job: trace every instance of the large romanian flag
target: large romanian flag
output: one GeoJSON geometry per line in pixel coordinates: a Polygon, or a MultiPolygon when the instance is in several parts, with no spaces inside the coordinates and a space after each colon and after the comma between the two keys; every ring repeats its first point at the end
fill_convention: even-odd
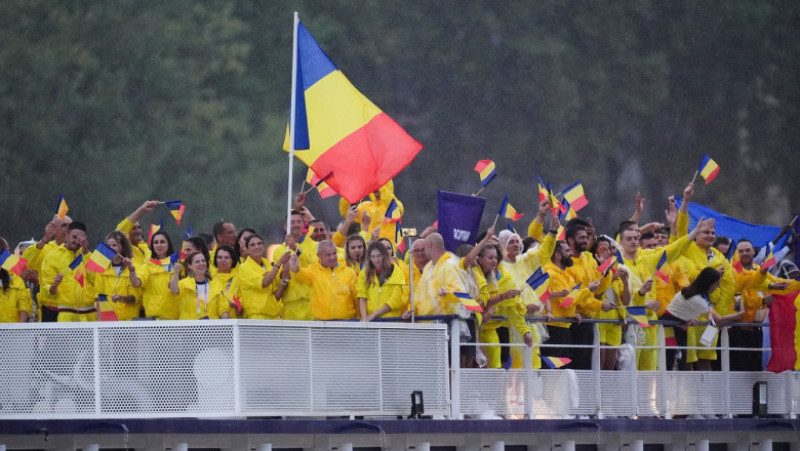
{"type": "Polygon", "coordinates": [[[783,371],[800,369],[800,321],[800,301],[798,297],[799,291],[787,294],[773,294],[773,302],[769,309],[770,339],[772,350],[767,367],[768,371],[778,373],[783,371]]]}
{"type": "MultiPolygon", "coordinates": [[[[393,120],[356,89],[320,47],[302,23],[297,23],[297,56],[294,147],[296,156],[305,163],[317,174],[332,174],[324,180],[334,190],[351,203],[356,203],[370,193],[378,189],[408,165],[423,146],[411,137],[393,120]]],[[[284,149],[289,151],[291,135],[287,132],[284,149]]]]}

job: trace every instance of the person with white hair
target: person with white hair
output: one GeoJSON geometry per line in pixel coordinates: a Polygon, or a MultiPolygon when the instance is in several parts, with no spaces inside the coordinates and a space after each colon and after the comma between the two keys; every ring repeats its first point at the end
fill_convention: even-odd
{"type": "MultiPolygon", "coordinates": [[[[548,234],[544,238],[540,246],[530,249],[522,254],[522,241],[519,235],[508,230],[501,231],[498,236],[499,242],[504,254],[503,263],[504,268],[511,274],[516,285],[521,288],[520,299],[526,307],[526,316],[531,316],[542,310],[543,304],[533,290],[524,288],[529,277],[538,269],[548,262],[555,248],[559,222],[558,215],[552,217],[548,234]]],[[[541,344],[541,333],[546,330],[543,323],[535,323],[531,322],[530,327],[534,345],[541,344]]],[[[515,347],[511,348],[512,368],[522,368],[522,348],[515,347]]],[[[540,204],[535,221],[543,223],[550,205],[545,201],[540,204]]],[[[541,368],[541,362],[540,358],[533,358],[533,369],[541,368]]],[[[534,350],[534,355],[540,354],[537,346],[534,350]]]]}

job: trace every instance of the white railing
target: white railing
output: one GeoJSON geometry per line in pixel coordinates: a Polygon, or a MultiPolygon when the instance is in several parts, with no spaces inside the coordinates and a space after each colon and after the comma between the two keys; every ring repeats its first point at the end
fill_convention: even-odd
{"type": "MultiPolygon", "coordinates": [[[[522,344],[503,345],[522,347],[525,354],[524,369],[490,369],[454,368],[455,377],[459,382],[453,385],[453,395],[460,410],[451,414],[478,417],[494,416],[535,418],[616,417],[657,417],[670,418],[677,415],[711,415],[728,418],[738,415],[747,415],[753,412],[752,400],[753,387],[756,382],[766,382],[768,390],[768,414],[795,418],[800,410],[800,372],[729,372],[729,352],[727,331],[723,329],[720,334],[721,344],[720,355],[722,371],[665,371],[666,363],[663,328],[657,324],[659,340],[659,371],[638,371],[635,365],[624,371],[576,370],[532,370],[530,363],[533,352],[522,344]]],[[[599,368],[599,350],[610,347],[599,345],[597,329],[595,322],[592,368],[599,368]]],[[[762,349],[746,349],[757,352],[762,349]]]]}
{"type": "MultiPolygon", "coordinates": [[[[768,413],[795,418],[800,408],[800,373],[642,371],[532,370],[532,351],[524,346],[525,364],[523,369],[460,369],[458,322],[439,324],[218,320],[100,323],[1,324],[0,333],[0,419],[211,417],[294,416],[304,417],[409,415],[412,391],[423,391],[425,415],[454,418],[491,415],[516,416],[531,418],[569,418],[581,415],[643,417],[701,414],[727,416],[752,413],[752,384],[763,380],[768,383],[768,413]]],[[[722,331],[722,366],[727,369],[727,334],[722,331]]],[[[593,366],[597,368],[600,345],[595,340],[593,366]]],[[[659,347],[661,368],[666,367],[663,345],[659,347]]]]}
{"type": "Polygon", "coordinates": [[[227,320],[208,321],[166,321],[160,322],[0,324],[0,419],[207,417],[378,415],[408,415],[412,390],[424,391],[425,410],[442,416],[449,413],[446,325],[431,324],[393,324],[227,320]]]}

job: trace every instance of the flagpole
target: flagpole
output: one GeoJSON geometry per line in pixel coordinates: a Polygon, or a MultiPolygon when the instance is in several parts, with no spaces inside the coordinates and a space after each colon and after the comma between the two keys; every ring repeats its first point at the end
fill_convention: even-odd
{"type": "Polygon", "coordinates": [[[478,195],[482,192],[485,187],[486,186],[482,186],[479,191],[473,194],[473,196],[477,196],[478,195]]]}
{"type": "Polygon", "coordinates": [[[696,171],[692,179],[691,184],[693,185],[695,181],[697,176],[699,173],[699,171],[696,171]]]}
{"type": "Polygon", "coordinates": [[[290,118],[289,125],[290,131],[289,154],[288,177],[287,200],[286,231],[289,234],[291,222],[291,212],[293,201],[292,197],[293,171],[293,163],[295,147],[295,125],[296,103],[296,95],[297,85],[296,81],[297,75],[297,51],[298,45],[297,38],[299,19],[298,12],[294,11],[293,28],[292,63],[292,82],[290,106],[290,118]]]}
{"type": "Polygon", "coordinates": [[[500,215],[498,214],[495,219],[493,223],[493,228],[495,227],[498,219],[499,219],[500,215]]]}

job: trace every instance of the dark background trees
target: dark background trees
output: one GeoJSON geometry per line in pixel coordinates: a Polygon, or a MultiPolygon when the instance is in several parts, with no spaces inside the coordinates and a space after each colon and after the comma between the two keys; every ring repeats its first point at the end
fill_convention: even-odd
{"type": "MultiPolygon", "coordinates": [[[[292,11],[298,10],[304,23],[352,83],[426,146],[415,161],[395,179],[397,193],[407,206],[404,223],[421,227],[434,221],[436,189],[469,193],[477,190],[476,160],[495,159],[500,175],[485,192],[490,214],[506,192],[517,210],[533,214],[538,173],[560,189],[581,179],[591,203],[584,211],[605,232],[630,215],[636,190],[648,199],[644,219],[660,220],[665,196],[682,191],[704,152],[721,165],[721,177],[698,191],[697,201],[746,220],[778,225],[791,219],[800,182],[797,159],[800,51],[798,6],[789,1],[557,2],[309,2],[225,1],[115,2],[11,0],[0,3],[0,189],[3,213],[0,233],[13,242],[40,234],[60,192],[65,194],[73,217],[89,223],[95,241],[146,199],[181,199],[188,205],[185,220],[200,232],[221,218],[256,228],[279,240],[285,207],[287,156],[282,150],[290,90],[292,11]]],[[[312,194],[312,206],[332,224],[338,220],[337,200],[320,201],[312,194]]],[[[174,234],[178,232],[165,209],[144,219],[156,223],[160,214],[174,234]]],[[[297,190],[306,168],[298,161],[295,172],[297,190]]]]}

